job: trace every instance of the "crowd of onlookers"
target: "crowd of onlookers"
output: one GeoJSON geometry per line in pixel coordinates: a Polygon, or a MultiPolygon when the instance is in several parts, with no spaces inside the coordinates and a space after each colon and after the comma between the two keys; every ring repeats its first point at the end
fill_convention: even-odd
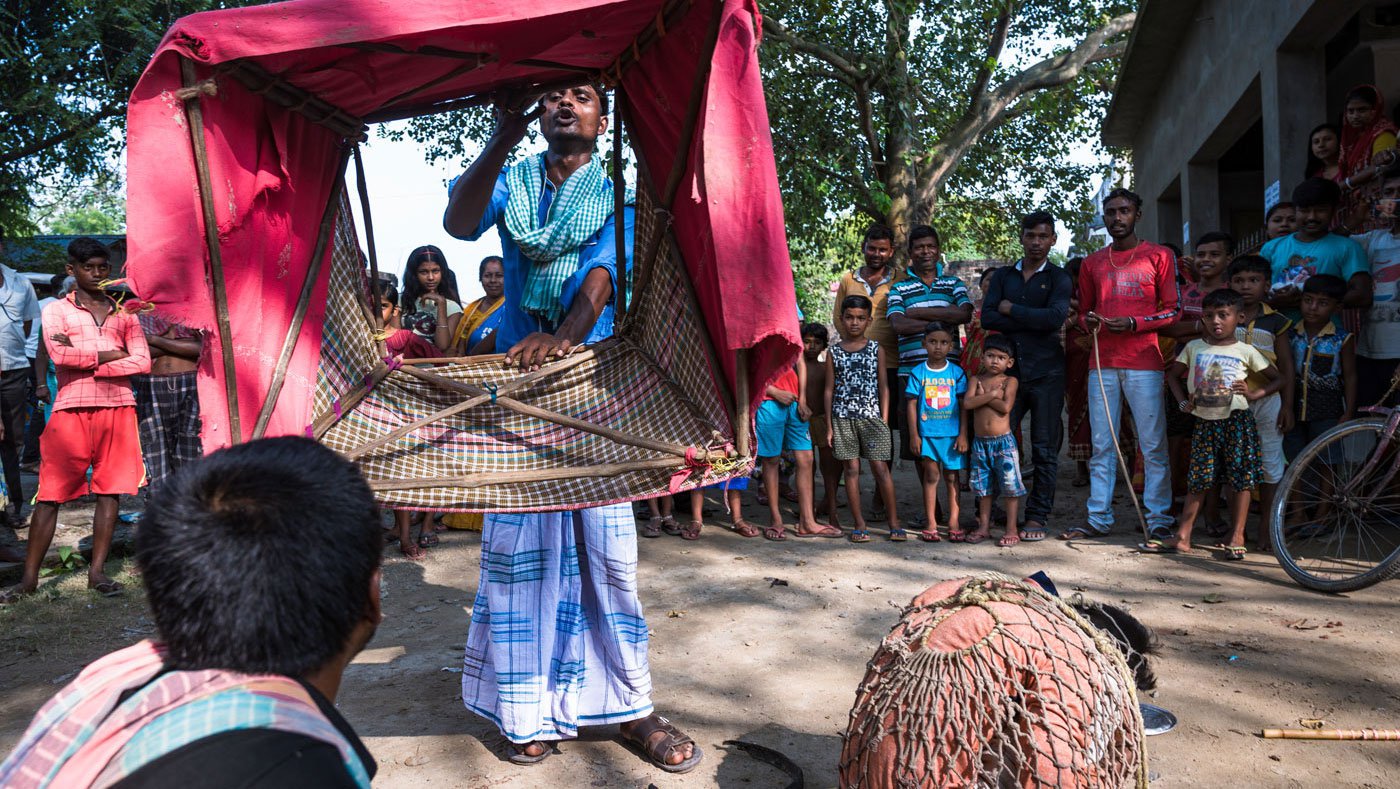
{"type": "MultiPolygon", "coordinates": [[[[1187,250],[1138,238],[1141,198],[1124,188],[1112,191],[1101,206],[1111,244],[1061,267],[1048,260],[1056,239],[1054,216],[1036,211],[1020,221],[1021,260],[981,272],[976,290],[943,268],[940,237],[930,226],[915,226],[907,236],[907,270],[895,270],[895,232],[879,224],[869,227],[862,242],[863,263],[837,283],[831,324],[803,325],[804,356],[768,386],[756,420],[757,453],[770,520],[762,535],[778,541],[789,534],[779,503],[785,497],[798,505],[792,534],[868,541],[868,520],[886,521],[888,540],[908,540],[889,469],[896,456],[913,463],[921,487],[918,537],[926,541],[983,542],[1001,522],[1003,548],[1048,537],[1061,451],[1076,465],[1072,485],[1089,487],[1087,510],[1059,528],[1062,540],[1106,535],[1114,524],[1113,493],[1121,469],[1141,497],[1146,551],[1187,552],[1198,521],[1229,560],[1245,557],[1247,515],[1267,512],[1288,462],[1319,435],[1387,395],[1400,360],[1400,175],[1395,132],[1376,89],[1362,85],[1348,94],[1341,125],[1323,124],[1311,134],[1309,171],[1288,200],[1268,207],[1262,247],[1243,251],[1225,231],[1206,232],[1187,250]],[[873,484],[869,516],[861,497],[861,462],[868,464],[873,484]],[[959,509],[960,492],[971,491],[977,506],[969,529],[959,509]],[[836,493],[844,483],[851,529],[844,530],[836,493]],[[793,475],[790,485],[780,469],[785,457],[793,475]]],[[[678,526],[668,500],[653,502],[641,534],[698,537],[702,504],[698,493],[691,496],[692,524],[678,526]]],[[[733,529],[748,538],[760,534],[732,504],[733,529]]],[[[1262,516],[1253,539],[1260,550],[1271,550],[1262,516]]]]}

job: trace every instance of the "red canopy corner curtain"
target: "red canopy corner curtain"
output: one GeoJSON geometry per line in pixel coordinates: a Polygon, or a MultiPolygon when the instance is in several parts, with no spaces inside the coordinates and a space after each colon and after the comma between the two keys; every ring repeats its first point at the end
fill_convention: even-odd
{"type": "Polygon", "coordinates": [[[456,0],[297,0],[186,16],[170,29],[133,92],[128,115],[129,275],[135,291],[169,317],[208,333],[199,379],[206,450],[271,435],[312,435],[357,461],[385,505],[464,511],[566,509],[641,498],[731,478],[751,468],[751,414],[765,387],[800,349],[792,275],[757,55],[760,21],[753,0],[456,0]],[[378,310],[371,307],[378,265],[362,167],[358,177],[365,244],[357,237],[345,177],[370,124],[486,104],[497,89],[538,90],[598,81],[616,89],[614,161],[621,162],[622,127],[635,153],[638,173],[632,295],[620,294],[618,335],[527,375],[502,371],[499,356],[449,359],[435,365],[395,365],[385,358],[378,310]]]}

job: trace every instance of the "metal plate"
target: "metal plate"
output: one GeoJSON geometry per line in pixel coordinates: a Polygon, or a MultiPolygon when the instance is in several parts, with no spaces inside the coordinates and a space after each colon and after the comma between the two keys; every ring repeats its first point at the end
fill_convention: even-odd
{"type": "Polygon", "coordinates": [[[1140,709],[1144,727],[1144,733],[1148,736],[1163,734],[1173,729],[1177,724],[1176,715],[1165,709],[1149,703],[1140,703],[1140,709]]]}

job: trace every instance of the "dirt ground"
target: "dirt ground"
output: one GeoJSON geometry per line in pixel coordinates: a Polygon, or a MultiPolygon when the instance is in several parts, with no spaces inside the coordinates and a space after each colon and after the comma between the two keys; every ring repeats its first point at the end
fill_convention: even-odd
{"type": "MultiPolygon", "coordinates": [[[[592,730],[539,766],[520,768],[503,761],[503,741],[488,724],[465,712],[458,696],[462,648],[477,580],[478,535],[449,531],[424,565],[385,552],[386,619],[371,647],[350,667],[337,702],[380,761],[377,786],[504,787],[786,787],[783,773],[721,743],[739,738],[777,749],[802,766],[809,788],[834,786],[840,738],[865,663],[910,598],[933,582],[991,569],[1019,576],[1045,569],[1062,590],[1126,605],[1159,632],[1165,647],[1157,666],[1162,686],[1152,701],[1179,715],[1178,729],[1148,740],[1153,787],[1392,787],[1400,770],[1400,745],[1393,743],[1316,743],[1261,740],[1260,728],[1297,726],[1300,719],[1325,719],[1330,727],[1400,727],[1400,640],[1394,582],[1346,596],[1323,596],[1294,586],[1268,555],[1228,564],[1205,553],[1189,558],[1143,556],[1131,551],[1131,506],[1119,496],[1119,533],[1107,540],[1066,544],[1054,540],[1015,548],[875,541],[861,546],[835,540],[749,541],[712,526],[724,517],[717,504],[698,543],[670,537],[641,541],[641,593],[649,615],[656,708],[692,734],[707,754],[697,771],[677,778],[651,768],[614,740],[615,729],[592,730]]],[[[153,633],[140,592],[113,601],[89,594],[79,573],[46,583],[43,594],[0,612],[0,751],[13,746],[33,712],[88,660],[153,633]]],[[[1072,488],[1063,463],[1054,529],[1082,519],[1086,488],[1072,488]]],[[[80,506],[64,512],[60,543],[84,536],[88,511],[80,506]]],[[[897,472],[902,506],[914,511],[915,484],[908,467],[897,472]]],[[[745,515],[758,523],[763,511],[750,499],[745,515]]],[[[134,584],[122,560],[118,578],[134,584]]],[[[0,581],[10,583],[14,573],[0,568],[0,581]]]]}

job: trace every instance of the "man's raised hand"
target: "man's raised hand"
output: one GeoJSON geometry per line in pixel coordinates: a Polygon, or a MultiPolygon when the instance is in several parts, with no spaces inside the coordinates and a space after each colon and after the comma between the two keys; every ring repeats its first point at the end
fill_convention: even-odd
{"type": "Polygon", "coordinates": [[[544,110],[539,94],[510,90],[497,91],[494,97],[494,114],[496,122],[496,136],[508,137],[517,142],[523,138],[530,124],[539,118],[544,110]]]}

